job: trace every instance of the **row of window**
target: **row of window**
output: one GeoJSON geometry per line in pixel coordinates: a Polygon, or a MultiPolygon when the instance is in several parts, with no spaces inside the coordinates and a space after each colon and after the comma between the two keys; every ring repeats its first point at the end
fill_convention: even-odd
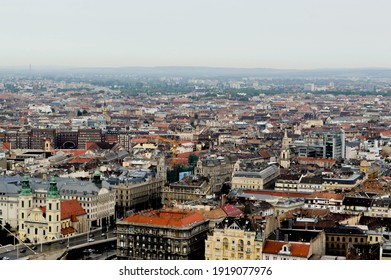
{"type": "MultiPolygon", "coordinates": [[[[360,238],[356,237],[340,237],[328,236],[327,238],[326,236],[326,241],[328,241],[335,242],[333,241],[340,242],[347,242],[352,243],[352,242],[356,243],[360,242],[361,243],[365,243],[363,242],[367,239],[363,237],[360,238]]],[[[379,241],[379,237],[378,236],[372,237],[374,236],[369,236],[369,241],[373,241],[377,242],[379,241]]]]}

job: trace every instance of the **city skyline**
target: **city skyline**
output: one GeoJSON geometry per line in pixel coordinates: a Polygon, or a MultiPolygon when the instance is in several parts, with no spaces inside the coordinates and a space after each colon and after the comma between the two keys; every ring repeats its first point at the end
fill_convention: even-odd
{"type": "Polygon", "coordinates": [[[386,1],[371,2],[367,0],[319,3],[307,0],[270,2],[262,1],[248,1],[241,3],[234,1],[189,1],[185,3],[175,0],[161,2],[152,0],[140,3],[115,1],[110,3],[103,1],[59,1],[53,2],[45,0],[31,2],[20,0],[2,4],[0,15],[0,23],[4,27],[0,52],[0,67],[43,66],[78,67],[118,67],[139,66],[144,67],[167,66],[195,66],[241,68],[308,69],[331,68],[391,68],[391,56],[388,51],[391,47],[391,41],[388,37],[388,27],[391,23],[387,13],[391,5],[386,1]]]}

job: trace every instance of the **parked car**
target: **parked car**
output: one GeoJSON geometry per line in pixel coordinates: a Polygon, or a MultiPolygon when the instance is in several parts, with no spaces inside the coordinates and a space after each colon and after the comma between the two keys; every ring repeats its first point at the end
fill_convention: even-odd
{"type": "Polygon", "coordinates": [[[10,258],[6,256],[2,257],[2,260],[10,260],[10,258]]]}
{"type": "Polygon", "coordinates": [[[25,253],[26,251],[27,250],[23,248],[22,250],[21,248],[19,252],[21,253],[25,253]]]}
{"type": "Polygon", "coordinates": [[[96,240],[94,238],[90,238],[89,237],[88,242],[94,242],[96,240]]]}
{"type": "Polygon", "coordinates": [[[34,246],[30,248],[33,250],[37,250],[37,246],[34,246]]]}

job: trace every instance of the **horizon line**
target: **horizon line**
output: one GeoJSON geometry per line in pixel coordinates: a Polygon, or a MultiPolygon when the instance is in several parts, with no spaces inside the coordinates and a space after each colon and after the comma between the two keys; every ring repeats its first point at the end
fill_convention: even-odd
{"type": "Polygon", "coordinates": [[[29,70],[35,68],[45,69],[46,68],[69,69],[110,69],[133,68],[144,68],[148,69],[161,68],[199,68],[222,69],[237,69],[254,70],[258,69],[267,70],[272,70],[295,71],[305,71],[328,70],[359,70],[366,69],[387,70],[391,70],[391,65],[390,67],[378,66],[370,66],[348,67],[327,67],[305,68],[300,68],[270,67],[249,67],[237,66],[239,67],[231,66],[205,66],[183,65],[166,65],[144,66],[74,66],[52,65],[43,65],[25,64],[27,65],[4,66],[0,66],[0,69],[4,70],[11,69],[24,69],[29,70]]]}

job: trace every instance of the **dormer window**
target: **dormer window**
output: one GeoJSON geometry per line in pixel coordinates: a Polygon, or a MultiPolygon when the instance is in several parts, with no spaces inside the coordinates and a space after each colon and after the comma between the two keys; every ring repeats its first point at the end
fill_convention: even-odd
{"type": "Polygon", "coordinates": [[[279,252],[279,254],[287,255],[291,255],[290,248],[290,244],[285,244],[285,246],[284,244],[279,252]]]}

